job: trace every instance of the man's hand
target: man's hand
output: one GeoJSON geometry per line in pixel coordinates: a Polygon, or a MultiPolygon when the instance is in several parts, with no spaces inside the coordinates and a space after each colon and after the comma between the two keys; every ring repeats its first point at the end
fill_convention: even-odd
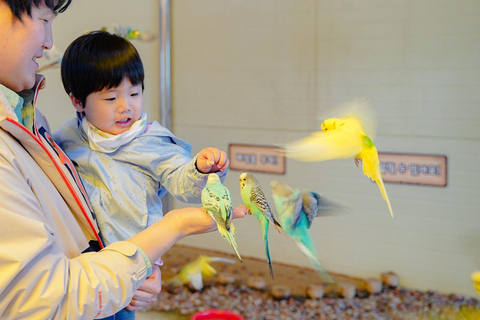
{"type": "Polygon", "coordinates": [[[153,272],[145,281],[135,293],[130,304],[126,308],[127,310],[132,311],[137,311],[149,305],[157,300],[157,296],[161,290],[161,273],[160,268],[156,265],[152,265],[153,272]]]}

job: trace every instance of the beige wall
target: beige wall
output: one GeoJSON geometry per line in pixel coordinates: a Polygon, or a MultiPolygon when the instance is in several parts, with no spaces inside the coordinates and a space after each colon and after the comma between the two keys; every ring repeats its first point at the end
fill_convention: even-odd
{"type": "MultiPolygon", "coordinates": [[[[256,174],[271,200],[268,184],[273,179],[279,179],[293,186],[310,188],[350,208],[351,214],[315,220],[312,230],[319,254],[327,268],[333,272],[362,277],[378,276],[381,271],[392,270],[399,274],[402,286],[475,295],[469,279],[470,273],[480,269],[480,198],[478,165],[480,158],[480,2],[468,0],[385,1],[381,0],[350,1],[344,0],[172,0],[173,130],[180,137],[192,143],[195,152],[206,146],[216,146],[226,150],[229,143],[268,144],[283,142],[304,136],[319,127],[315,118],[327,109],[347,100],[363,96],[371,98],[380,120],[375,142],[379,151],[445,154],[448,158],[448,187],[440,188],[390,184],[386,186],[396,217],[391,219],[376,186],[368,181],[350,160],[305,164],[288,160],[286,176],[256,174]]],[[[85,31],[116,23],[125,24],[144,29],[158,30],[158,3],[154,1],[100,0],[76,0],[70,9],[59,16],[54,24],[55,45],[62,51],[76,37],[85,31]]],[[[59,69],[47,70],[48,86],[39,102],[54,128],[75,114],[60,83],[59,69]]],[[[146,66],[145,105],[151,119],[158,119],[158,41],[150,43],[135,42],[146,66]]],[[[264,258],[264,250],[259,227],[252,216],[236,221],[238,246],[243,255],[264,258]]],[[[310,266],[290,240],[272,231],[270,235],[270,249],[274,261],[310,266]]],[[[216,233],[186,238],[182,243],[231,252],[227,242],[216,233]]],[[[226,183],[233,195],[235,205],[241,204],[237,180],[240,172],[230,171],[226,183]]]]}
{"type": "MultiPolygon", "coordinates": [[[[370,97],[379,117],[376,145],[379,151],[442,154],[448,157],[448,186],[444,188],[391,184],[386,186],[396,217],[391,219],[377,187],[366,179],[350,160],[305,164],[288,160],[286,176],[256,174],[270,199],[269,181],[279,179],[293,186],[310,188],[350,208],[352,214],[315,220],[312,230],[319,254],[330,271],[362,277],[377,277],[382,271],[393,270],[399,274],[402,286],[475,295],[471,286],[470,273],[480,269],[480,171],[478,167],[480,154],[480,1],[431,1],[261,0],[173,0],[172,35],[174,133],[192,143],[195,151],[211,145],[227,149],[229,143],[268,144],[284,142],[301,137],[318,128],[316,117],[335,105],[356,97],[370,97]]],[[[239,250],[244,255],[265,258],[260,229],[252,216],[236,222],[239,250]]],[[[291,241],[272,231],[270,250],[274,261],[310,266],[291,241]]],[[[188,238],[182,243],[232,252],[227,243],[217,234],[188,238]]],[[[230,171],[226,181],[237,205],[241,204],[238,182],[240,172],[230,171]]]]}

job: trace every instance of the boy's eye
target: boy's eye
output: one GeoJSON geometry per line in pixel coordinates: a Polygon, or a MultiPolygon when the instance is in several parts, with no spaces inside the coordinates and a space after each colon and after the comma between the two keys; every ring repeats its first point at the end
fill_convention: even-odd
{"type": "Polygon", "coordinates": [[[110,97],[112,98],[107,98],[104,100],[109,101],[113,101],[117,98],[113,97],[110,97]]]}
{"type": "Polygon", "coordinates": [[[137,96],[140,94],[137,92],[133,93],[132,92],[131,96],[137,96]]]}

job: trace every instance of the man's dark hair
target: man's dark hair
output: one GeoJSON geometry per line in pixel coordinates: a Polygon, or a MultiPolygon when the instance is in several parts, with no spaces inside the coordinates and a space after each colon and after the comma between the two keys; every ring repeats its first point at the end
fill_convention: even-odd
{"type": "Polygon", "coordinates": [[[92,93],[116,87],[121,84],[125,77],[129,78],[132,85],[142,84],[142,91],[144,88],[144,71],[143,64],[136,48],[127,40],[119,36],[103,31],[94,31],[81,36],[72,42],[66,50],[62,59],[61,68],[61,75],[64,88],[67,94],[72,93],[74,97],[80,101],[84,107],[88,95],[92,93]]]}
{"type": "Polygon", "coordinates": [[[4,0],[9,6],[13,14],[17,19],[22,20],[22,16],[25,12],[31,17],[31,11],[32,5],[38,7],[43,2],[48,7],[54,11],[60,13],[65,11],[70,4],[72,0],[4,0]]]}

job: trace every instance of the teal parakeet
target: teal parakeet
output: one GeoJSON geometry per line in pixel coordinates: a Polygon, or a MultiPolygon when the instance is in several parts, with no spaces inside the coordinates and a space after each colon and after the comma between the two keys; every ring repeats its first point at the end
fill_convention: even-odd
{"type": "Polygon", "coordinates": [[[242,259],[239,253],[237,244],[235,238],[236,229],[232,222],[233,215],[231,197],[229,190],[221,183],[219,176],[215,173],[211,173],[208,177],[206,185],[202,191],[201,198],[202,204],[211,217],[216,221],[219,233],[229,242],[239,260],[242,262],[242,259]]]}
{"type": "Polygon", "coordinates": [[[285,232],[296,244],[301,251],[308,259],[315,269],[326,282],[334,282],[332,278],[323,266],[315,249],[314,243],[310,233],[309,229],[317,213],[321,202],[319,193],[304,190],[301,192],[297,189],[294,190],[286,184],[273,180],[270,184],[272,191],[272,195],[279,219],[285,232]]]}
{"type": "Polygon", "coordinates": [[[386,202],[391,216],[393,217],[393,212],[390,203],[381,175],[380,164],[377,150],[372,140],[374,138],[375,116],[369,105],[368,100],[356,100],[343,107],[342,110],[337,112],[341,116],[324,120],[321,125],[321,131],[317,131],[305,138],[285,144],[282,151],[287,157],[306,162],[317,161],[321,161],[354,157],[357,168],[361,160],[364,174],[378,185],[383,198],[386,202]]]}
{"type": "Polygon", "coordinates": [[[260,223],[261,225],[265,246],[265,250],[271,276],[273,279],[273,268],[269,252],[268,237],[269,225],[271,221],[280,233],[282,227],[278,221],[275,218],[269,206],[264,193],[256,178],[251,173],[242,173],[240,176],[239,182],[241,190],[241,197],[244,203],[249,210],[249,214],[253,214],[260,223]]]}
{"type": "Polygon", "coordinates": [[[169,280],[169,284],[172,284],[178,286],[185,285],[189,283],[193,286],[192,287],[199,291],[203,288],[203,277],[213,277],[217,272],[210,264],[213,262],[223,262],[234,263],[234,260],[217,257],[212,257],[201,255],[198,258],[182,267],[178,273],[173,277],[169,280]]]}

